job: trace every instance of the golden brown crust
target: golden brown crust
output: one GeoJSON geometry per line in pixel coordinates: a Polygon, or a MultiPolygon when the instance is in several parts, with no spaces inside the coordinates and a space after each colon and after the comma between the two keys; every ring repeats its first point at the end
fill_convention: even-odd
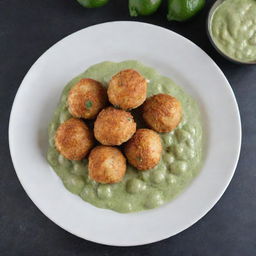
{"type": "Polygon", "coordinates": [[[129,163],[139,170],[147,170],[152,168],[156,166],[159,162],[161,158],[162,150],[162,145],[160,136],[155,132],[153,130],[147,129],[138,129],[132,138],[126,144],[124,150],[124,152],[127,158],[129,163]]]}
{"type": "Polygon", "coordinates": [[[100,183],[110,183],[108,184],[120,182],[124,176],[126,171],[126,160],[120,150],[114,147],[104,146],[96,146],[91,152],[89,156],[89,165],[88,163],[89,174],[90,178],[100,183]]]}
{"type": "Polygon", "coordinates": [[[107,100],[107,95],[106,90],[101,83],[93,79],[85,78],[86,79],[81,79],[78,83],[73,86],[69,92],[68,99],[69,111],[74,117],[87,119],[91,119],[95,118],[100,111],[102,109],[106,106],[107,100]]]}
{"type": "Polygon", "coordinates": [[[109,100],[113,105],[125,110],[137,108],[139,106],[143,104],[146,99],[147,87],[147,82],[145,78],[141,74],[136,71],[132,69],[128,69],[120,72],[113,76],[109,84],[107,93],[108,93],[109,100]]]}
{"type": "Polygon", "coordinates": [[[92,147],[94,142],[92,133],[84,122],[78,119],[71,118],[60,125],[57,130],[55,136],[55,145],[58,151],[66,158],[70,160],[80,160],[84,158],[89,152],[92,147]]]}
{"type": "Polygon", "coordinates": [[[125,142],[129,140],[136,131],[136,124],[131,113],[124,111],[125,110],[116,109],[112,107],[107,108],[102,110],[99,114],[94,124],[94,133],[95,137],[101,144],[106,145],[120,145],[125,142]]]}
{"type": "Polygon", "coordinates": [[[171,96],[167,94],[158,94],[151,97],[146,100],[142,107],[143,114],[143,118],[149,127],[158,132],[169,132],[175,129],[180,122],[182,118],[182,109],[181,104],[176,98],[171,96]]]}

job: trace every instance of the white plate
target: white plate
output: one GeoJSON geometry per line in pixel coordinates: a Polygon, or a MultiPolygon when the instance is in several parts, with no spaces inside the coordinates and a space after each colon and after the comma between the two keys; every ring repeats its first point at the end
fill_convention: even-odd
{"type": "Polygon", "coordinates": [[[90,27],[77,32],[60,41],[43,54],[32,67],[24,79],[16,96],[11,113],[9,129],[9,140],[11,155],[18,178],[30,198],[45,215],[59,226],[73,234],[85,239],[103,244],[123,246],[139,245],[155,242],[179,233],[193,224],[206,214],[219,199],[227,187],[234,173],[239,156],[241,140],[241,127],[238,107],[230,85],[221,71],[208,55],[193,43],[181,36],[164,28],[137,22],[111,22],[90,27]],[[93,64],[107,60],[116,61],[122,61],[129,59],[135,59],[155,68],[162,74],[171,78],[180,85],[197,100],[203,113],[205,135],[207,139],[205,147],[205,161],[201,173],[185,191],[173,201],[157,209],[130,214],[120,214],[112,211],[97,208],[85,202],[65,189],[60,180],[50,168],[46,160],[46,154],[48,143],[47,127],[60,96],[61,91],[67,82],[93,64]]]}

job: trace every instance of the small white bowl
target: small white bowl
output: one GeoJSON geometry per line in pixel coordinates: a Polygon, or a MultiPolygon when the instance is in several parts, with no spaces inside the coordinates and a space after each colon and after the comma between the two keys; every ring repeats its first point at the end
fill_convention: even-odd
{"type": "Polygon", "coordinates": [[[224,51],[220,50],[220,48],[216,45],[212,36],[211,29],[211,23],[213,15],[217,7],[225,1],[226,0],[216,0],[214,4],[212,6],[209,12],[207,20],[207,33],[210,41],[216,50],[224,57],[228,60],[234,63],[238,64],[242,64],[251,65],[256,64],[256,61],[252,61],[248,62],[244,61],[241,61],[237,59],[233,58],[225,53],[224,51]]]}

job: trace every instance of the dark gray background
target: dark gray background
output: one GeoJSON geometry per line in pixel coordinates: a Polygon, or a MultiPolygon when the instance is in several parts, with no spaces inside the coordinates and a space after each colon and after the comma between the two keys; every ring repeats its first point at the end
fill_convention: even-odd
{"type": "MultiPolygon", "coordinates": [[[[102,8],[88,10],[81,7],[73,0],[0,0],[0,160],[0,256],[19,255],[55,255],[155,255],[213,255],[252,256],[256,255],[256,169],[255,165],[256,139],[256,102],[256,66],[244,66],[233,64],[222,58],[209,43],[205,30],[207,13],[213,1],[208,0],[204,11],[193,20],[183,24],[166,21],[166,0],[155,15],[144,18],[130,18],[128,13],[127,0],[110,0],[110,4],[102,8]],[[15,94],[23,78],[30,67],[42,53],[56,42],[69,34],[88,26],[112,20],[137,20],[159,25],[170,29],[190,39],[209,54],[221,68],[230,82],[237,98],[241,113],[243,133],[243,140],[240,160],[233,180],[222,198],[210,212],[196,224],[187,230],[173,237],[157,243],[138,247],[122,248],[99,245],[76,237],[61,229],[43,215],[26,195],[17,178],[10,157],[8,145],[8,127],[9,115],[15,94]]],[[[218,105],[218,99],[216,99],[216,107],[223,107],[218,105]]]]}

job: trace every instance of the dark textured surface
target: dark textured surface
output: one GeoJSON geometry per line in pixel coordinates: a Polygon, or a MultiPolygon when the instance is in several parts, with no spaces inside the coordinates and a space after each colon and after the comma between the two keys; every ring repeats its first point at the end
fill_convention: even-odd
{"type": "Polygon", "coordinates": [[[222,255],[243,256],[256,256],[256,167],[255,163],[256,151],[256,66],[241,66],[230,63],[221,57],[213,48],[208,41],[205,30],[205,23],[209,7],[214,1],[207,0],[207,5],[203,12],[193,20],[183,24],[166,22],[166,2],[157,13],[151,17],[134,19],[129,17],[126,0],[111,0],[110,4],[100,9],[88,10],[82,8],[73,0],[0,0],[0,153],[0,256],[41,255],[155,255],[203,255],[218,256],[222,255]],[[8,121],[13,100],[22,79],[30,67],[41,54],[54,43],[71,33],[88,26],[112,20],[137,20],[155,24],[168,28],[177,32],[192,40],[210,55],[225,73],[233,88],[239,104],[243,126],[243,142],[240,160],[234,178],[224,195],[214,208],[202,219],[189,229],[173,237],[157,243],[138,247],[122,248],[105,246],[85,241],[68,233],[57,226],[43,215],[26,195],[17,178],[10,158],[8,144],[8,121]]]}

